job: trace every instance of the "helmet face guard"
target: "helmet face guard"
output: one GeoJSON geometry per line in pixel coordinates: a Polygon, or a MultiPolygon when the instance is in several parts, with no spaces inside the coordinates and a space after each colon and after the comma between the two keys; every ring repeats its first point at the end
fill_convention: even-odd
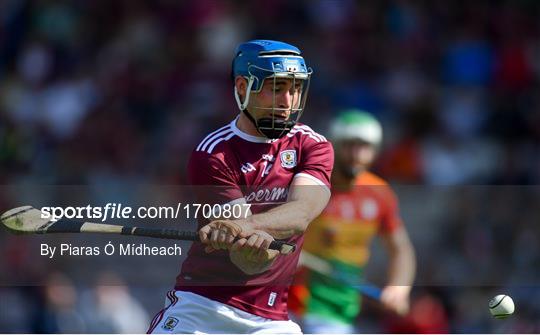
{"type": "MultiPolygon", "coordinates": [[[[293,128],[300,118],[303,112],[307,98],[311,73],[296,73],[291,71],[278,73],[259,68],[253,70],[262,73],[267,73],[266,80],[272,82],[272,107],[265,107],[253,105],[251,107],[258,110],[269,111],[263,115],[270,115],[255,119],[251,113],[246,109],[243,110],[253,123],[259,132],[270,139],[274,139],[279,138],[285,135],[293,128]],[[291,80],[291,92],[292,100],[289,108],[282,108],[277,105],[276,100],[276,88],[277,84],[280,79],[291,80]],[[288,115],[287,119],[279,117],[279,115],[288,115]]],[[[260,93],[264,84],[262,82],[257,91],[252,90],[251,93],[260,93]]],[[[246,95],[245,104],[249,103],[249,96],[246,95]]],[[[250,78],[258,78],[251,74],[250,78]]],[[[250,71],[256,66],[250,66],[250,71]]]]}
{"type": "Polygon", "coordinates": [[[257,40],[245,43],[239,46],[236,57],[233,63],[233,78],[239,75],[244,77],[248,81],[246,98],[242,102],[235,86],[235,98],[240,110],[244,112],[260,133],[271,139],[277,139],[287,134],[294,126],[302,115],[307,98],[312,70],[307,68],[299,50],[292,46],[281,42],[257,40]],[[257,106],[251,105],[250,108],[269,111],[257,120],[247,108],[252,93],[260,93],[265,81],[272,80],[272,106],[257,106]],[[292,98],[289,109],[280,107],[276,104],[276,87],[282,78],[291,81],[290,89],[292,98]],[[285,120],[281,115],[289,115],[285,120]]]}

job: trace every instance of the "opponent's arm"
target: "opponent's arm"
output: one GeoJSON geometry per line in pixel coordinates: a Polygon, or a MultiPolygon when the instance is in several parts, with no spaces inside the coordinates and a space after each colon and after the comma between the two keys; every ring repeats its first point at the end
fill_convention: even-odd
{"type": "Polygon", "coordinates": [[[400,226],[393,232],[381,235],[383,244],[388,253],[389,258],[388,267],[388,276],[387,285],[383,288],[381,296],[381,301],[388,307],[401,314],[405,314],[409,308],[409,295],[414,278],[416,269],[416,261],[413,246],[404,227],[400,226]]]}

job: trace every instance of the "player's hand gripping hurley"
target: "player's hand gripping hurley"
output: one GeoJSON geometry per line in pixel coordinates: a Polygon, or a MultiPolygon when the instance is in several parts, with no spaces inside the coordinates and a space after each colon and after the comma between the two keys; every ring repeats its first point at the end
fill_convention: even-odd
{"type": "MultiPolygon", "coordinates": [[[[18,234],[38,234],[61,233],[104,233],[141,236],[148,237],[201,242],[198,232],[169,229],[130,227],[116,225],[95,223],[63,218],[57,221],[52,221],[41,217],[41,211],[29,206],[22,206],[10,210],[4,213],[0,218],[3,224],[12,232],[18,234]]],[[[282,254],[289,254],[295,251],[296,246],[282,241],[272,241],[268,249],[277,250],[282,254]]]]}

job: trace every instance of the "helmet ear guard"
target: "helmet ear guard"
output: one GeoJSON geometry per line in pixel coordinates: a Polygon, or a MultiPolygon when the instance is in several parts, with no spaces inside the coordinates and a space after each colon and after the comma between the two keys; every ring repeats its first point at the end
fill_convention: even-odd
{"type": "Polygon", "coordinates": [[[249,102],[249,98],[251,89],[254,81],[255,79],[257,79],[252,76],[248,77],[250,78],[246,78],[248,83],[247,86],[246,91],[246,95],[243,102],[241,102],[239,94],[235,83],[234,87],[234,96],[238,106],[241,111],[247,110],[246,109],[246,108],[249,102]]]}

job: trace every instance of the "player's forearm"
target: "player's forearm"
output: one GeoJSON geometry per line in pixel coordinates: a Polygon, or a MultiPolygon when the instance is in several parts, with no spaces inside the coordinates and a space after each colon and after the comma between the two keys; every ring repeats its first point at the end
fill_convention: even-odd
{"type": "Polygon", "coordinates": [[[414,249],[407,232],[403,226],[400,226],[394,231],[388,234],[382,235],[382,241],[389,257],[387,279],[388,277],[387,286],[411,286],[414,280],[416,269],[416,262],[414,249]]]}
{"type": "Polygon", "coordinates": [[[297,200],[289,202],[274,208],[264,213],[252,215],[246,219],[247,223],[251,228],[265,231],[277,239],[284,239],[304,232],[307,228],[309,224],[314,218],[320,214],[320,211],[314,211],[314,210],[308,201],[297,200]]]}
{"type": "Polygon", "coordinates": [[[241,270],[245,273],[249,275],[253,275],[261,273],[269,269],[277,256],[276,254],[269,254],[268,259],[264,260],[256,260],[250,259],[243,253],[239,251],[230,251],[229,255],[231,262],[237,266],[241,270]]]}
{"type": "Polygon", "coordinates": [[[312,180],[302,177],[295,178],[295,183],[290,192],[288,202],[272,209],[264,213],[259,213],[246,218],[242,224],[244,224],[252,229],[262,230],[268,233],[277,239],[283,239],[288,238],[294,235],[303,233],[307,228],[310,222],[318,216],[325,209],[330,197],[330,193],[327,187],[312,184],[312,180]]]}
{"type": "Polygon", "coordinates": [[[393,251],[390,256],[388,267],[388,281],[387,285],[398,286],[411,286],[414,280],[416,269],[416,261],[413,247],[410,243],[406,243],[393,251]]]}

